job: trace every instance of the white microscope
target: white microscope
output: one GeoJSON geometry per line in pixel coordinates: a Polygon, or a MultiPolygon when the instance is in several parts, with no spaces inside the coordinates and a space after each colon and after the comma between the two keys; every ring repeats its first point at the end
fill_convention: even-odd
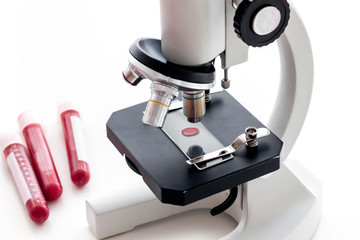
{"type": "Polygon", "coordinates": [[[305,29],[295,9],[285,0],[160,0],[162,40],[144,38],[136,40],[130,48],[129,64],[123,72],[124,79],[134,87],[145,79],[151,80],[151,96],[149,101],[113,113],[107,124],[107,137],[125,158],[130,168],[140,175],[152,192],[133,196],[126,194],[98,197],[86,201],[88,223],[95,236],[100,239],[128,231],[139,225],[194,209],[208,208],[213,216],[223,213],[230,214],[238,223],[237,228],[221,239],[302,239],[310,239],[315,231],[320,220],[321,210],[321,183],[300,165],[286,160],[301,130],[310,102],[313,80],[313,61],[310,43],[305,29]],[[218,56],[225,74],[221,84],[224,89],[231,87],[228,72],[229,68],[247,61],[249,47],[263,47],[275,41],[278,45],[281,65],[281,78],[277,99],[269,121],[265,126],[249,112],[226,91],[212,92],[211,88],[215,85],[215,60],[218,56]]]}

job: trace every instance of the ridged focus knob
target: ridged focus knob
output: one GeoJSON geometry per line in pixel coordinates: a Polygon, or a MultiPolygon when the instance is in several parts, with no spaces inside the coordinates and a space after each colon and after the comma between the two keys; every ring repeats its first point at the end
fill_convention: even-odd
{"type": "Polygon", "coordinates": [[[243,0],[238,6],[234,18],[234,24],[235,32],[239,38],[243,40],[248,46],[259,47],[265,46],[273,42],[280,37],[283,32],[284,32],[290,17],[290,8],[288,2],[285,0],[243,0]]]}

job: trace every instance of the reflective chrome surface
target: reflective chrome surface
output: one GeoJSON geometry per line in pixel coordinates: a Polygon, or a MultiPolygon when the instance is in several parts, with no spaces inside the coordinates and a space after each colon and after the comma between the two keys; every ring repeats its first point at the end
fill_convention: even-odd
{"type": "Polygon", "coordinates": [[[254,147],[258,146],[257,135],[257,128],[253,127],[249,127],[245,129],[246,139],[247,140],[246,145],[249,147],[254,147]]]}
{"type": "Polygon", "coordinates": [[[136,86],[143,78],[136,73],[133,69],[131,69],[130,65],[126,67],[122,73],[124,80],[130,84],[134,86],[136,86]]]}
{"type": "Polygon", "coordinates": [[[183,94],[183,112],[186,117],[187,117],[188,121],[192,123],[196,123],[201,121],[206,112],[205,99],[205,91],[184,91],[183,94]]]}
{"type": "Polygon", "coordinates": [[[162,127],[169,109],[172,100],[178,96],[178,92],[176,88],[171,87],[157,82],[153,82],[150,87],[151,91],[151,97],[147,105],[142,121],[146,124],[156,127],[162,127]]]}
{"type": "MultiPolygon", "coordinates": [[[[243,145],[247,143],[248,141],[246,138],[246,133],[239,135],[234,141],[233,141],[231,145],[228,146],[212,152],[204,155],[187,161],[187,163],[191,165],[194,164],[198,164],[204,162],[210,161],[229,154],[233,153],[243,146],[243,145]]],[[[257,131],[257,139],[267,136],[271,133],[270,132],[269,130],[265,128],[258,128],[257,131]]]]}
{"type": "Polygon", "coordinates": [[[224,76],[222,80],[221,81],[221,85],[223,89],[228,89],[230,86],[230,79],[228,77],[228,69],[224,69],[224,76]]]}
{"type": "Polygon", "coordinates": [[[187,97],[183,102],[184,113],[188,118],[189,121],[194,123],[199,122],[206,111],[205,108],[205,97],[204,90],[208,90],[215,85],[215,78],[213,82],[204,84],[189,82],[169,77],[157,72],[141,63],[130,54],[129,59],[129,66],[124,70],[123,75],[125,80],[134,86],[139,83],[143,79],[148,79],[154,82],[151,86],[152,93],[151,97],[147,105],[143,118],[143,123],[156,127],[162,127],[170,106],[172,100],[176,98],[180,91],[184,91],[184,93],[187,97]]]}

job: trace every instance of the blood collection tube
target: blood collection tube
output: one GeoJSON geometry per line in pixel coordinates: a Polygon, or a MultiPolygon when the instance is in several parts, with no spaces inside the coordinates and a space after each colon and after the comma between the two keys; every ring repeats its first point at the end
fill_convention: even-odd
{"type": "Polygon", "coordinates": [[[29,159],[27,153],[26,148],[19,133],[15,131],[10,131],[0,134],[0,150],[4,153],[6,160],[8,166],[15,182],[23,202],[27,209],[30,217],[34,222],[38,223],[42,223],[48,218],[49,214],[49,209],[33,170],[29,159]]]}
{"type": "Polygon", "coordinates": [[[31,158],[33,162],[34,170],[44,195],[46,199],[50,201],[58,199],[61,195],[63,190],[54,164],[53,159],[46,140],[43,131],[39,118],[34,112],[28,111],[29,112],[24,112],[19,116],[18,121],[20,128],[21,129],[28,147],[31,158]]]}
{"type": "Polygon", "coordinates": [[[75,103],[69,100],[65,100],[59,104],[58,109],[60,120],[62,125],[67,152],[70,171],[71,179],[73,183],[77,186],[81,187],[88,183],[90,178],[90,174],[87,153],[85,145],[85,140],[84,133],[80,116],[79,111],[75,103]]]}

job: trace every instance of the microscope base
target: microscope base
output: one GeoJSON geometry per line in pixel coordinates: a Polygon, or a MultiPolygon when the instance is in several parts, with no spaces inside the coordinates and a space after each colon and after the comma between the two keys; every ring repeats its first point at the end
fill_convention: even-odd
{"type": "MultiPolygon", "coordinates": [[[[297,162],[282,163],[280,169],[268,176],[254,180],[239,187],[238,199],[226,212],[238,222],[238,226],[230,233],[220,239],[252,239],[256,240],[263,239],[310,239],[315,231],[320,220],[321,212],[321,183],[297,162]]],[[[221,192],[210,197],[185,206],[176,206],[162,203],[148,190],[142,191],[137,194],[125,194],[123,190],[117,194],[113,192],[108,196],[91,199],[86,202],[87,220],[94,235],[99,239],[129,231],[137,226],[194,209],[209,209],[221,203],[227,197],[228,191],[221,192]],[[130,196],[127,200],[124,196],[130,196]],[[132,195],[133,199],[129,199],[132,195]]]]}
{"type": "Polygon", "coordinates": [[[245,239],[249,240],[268,239],[278,239],[297,240],[310,239],[317,228],[321,215],[321,196],[322,188],[320,182],[298,162],[281,163],[280,170],[265,178],[260,178],[248,183],[247,189],[244,193],[244,201],[242,218],[238,226],[235,230],[221,239],[245,239]]]}

